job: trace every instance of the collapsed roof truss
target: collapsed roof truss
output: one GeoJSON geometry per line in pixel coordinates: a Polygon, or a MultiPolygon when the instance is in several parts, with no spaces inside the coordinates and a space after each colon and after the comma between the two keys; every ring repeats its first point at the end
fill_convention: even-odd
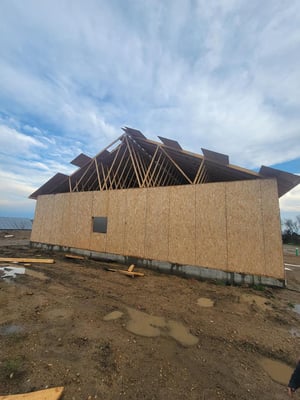
{"type": "Polygon", "coordinates": [[[152,143],[147,148],[143,147],[143,143],[135,140],[126,133],[118,139],[119,143],[117,147],[110,153],[106,149],[93,158],[89,160],[87,164],[69,177],[69,186],[70,192],[100,190],[123,189],[135,187],[144,188],[149,187],[204,183],[208,180],[208,175],[203,156],[196,160],[193,171],[186,171],[186,162],[181,160],[177,160],[167,146],[162,143],[152,143]]]}
{"type": "Polygon", "coordinates": [[[277,178],[280,196],[300,182],[300,177],[295,175],[280,171],[264,167],[258,173],[229,164],[229,159],[227,155],[203,149],[203,155],[192,153],[182,149],[179,143],[171,139],[160,137],[161,142],[157,142],[147,139],[140,131],[126,127],[123,134],[93,158],[81,154],[71,162],[80,167],[69,176],[58,173],[29,197],[35,198],[43,194],[121,189],[194,184],[201,184],[211,182],[257,179],[268,177],[273,177],[277,178]]]}

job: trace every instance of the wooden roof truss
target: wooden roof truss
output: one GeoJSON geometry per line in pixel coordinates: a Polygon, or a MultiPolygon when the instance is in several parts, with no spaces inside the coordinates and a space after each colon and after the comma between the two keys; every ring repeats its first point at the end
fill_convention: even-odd
{"type": "MultiPolygon", "coordinates": [[[[192,153],[182,149],[178,142],[174,140],[160,137],[161,142],[156,142],[148,139],[139,131],[125,126],[123,134],[93,158],[81,154],[71,162],[79,167],[74,173],[69,176],[57,174],[31,195],[30,198],[35,198],[42,194],[122,189],[193,184],[202,184],[210,182],[216,182],[265,178],[264,174],[255,172],[229,164],[229,156],[202,148],[203,155],[192,153]]],[[[278,183],[289,189],[300,182],[300,177],[280,171],[278,183]],[[290,179],[287,185],[286,179],[290,179]]],[[[272,177],[276,177],[276,170],[272,170],[272,177]]],[[[280,195],[285,192],[281,187],[280,195]]],[[[267,177],[271,175],[270,169],[267,177]]]]}

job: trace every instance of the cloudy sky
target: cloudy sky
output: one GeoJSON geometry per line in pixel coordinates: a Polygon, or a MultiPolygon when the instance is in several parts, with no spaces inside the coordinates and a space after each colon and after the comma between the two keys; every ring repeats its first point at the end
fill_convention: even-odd
{"type": "MultiPolygon", "coordinates": [[[[230,155],[231,163],[257,170],[262,164],[300,174],[300,0],[294,0],[81,0],[0,0],[0,215],[33,217],[35,202],[26,197],[57,172],[70,173],[75,169],[68,163],[82,151],[92,157],[122,133],[120,128],[125,125],[139,129],[149,138],[156,140],[158,135],[175,139],[186,149],[199,153],[203,147],[230,155]]],[[[280,200],[282,218],[293,217],[300,214],[300,185],[280,200]]]]}

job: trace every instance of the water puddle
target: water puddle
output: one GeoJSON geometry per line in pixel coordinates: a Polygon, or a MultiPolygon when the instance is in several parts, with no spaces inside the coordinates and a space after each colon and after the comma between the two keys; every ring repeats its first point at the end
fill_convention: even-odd
{"type": "Polygon", "coordinates": [[[2,266],[1,266],[0,269],[0,278],[4,279],[7,278],[16,278],[17,275],[21,274],[21,275],[25,274],[25,268],[23,267],[2,266]]]}
{"type": "Polygon", "coordinates": [[[123,312],[119,311],[114,311],[106,315],[103,319],[105,321],[110,321],[119,319],[121,316],[122,318],[123,312]]]}
{"type": "MultiPolygon", "coordinates": [[[[126,327],[128,331],[136,335],[147,337],[170,336],[182,345],[185,346],[191,346],[198,343],[198,338],[190,333],[188,328],[176,321],[172,320],[167,320],[163,317],[150,315],[144,312],[128,307],[127,310],[129,317],[126,327]]],[[[102,318],[106,321],[114,320],[119,318],[124,314],[120,311],[113,311],[102,318]]]]}
{"type": "Polygon", "coordinates": [[[265,371],[270,377],[273,380],[283,385],[287,386],[290,378],[293,372],[293,368],[282,362],[273,360],[268,358],[262,358],[259,363],[265,371]]]}
{"type": "Polygon", "coordinates": [[[291,328],[289,331],[292,336],[295,337],[300,337],[300,330],[296,328],[291,328]]]}
{"type": "Polygon", "coordinates": [[[295,304],[293,308],[293,311],[299,314],[300,314],[300,304],[295,304]]]}
{"type": "Polygon", "coordinates": [[[6,336],[7,335],[17,334],[23,332],[23,330],[24,330],[22,326],[13,324],[9,324],[11,325],[0,326],[0,335],[6,336]]]}
{"type": "Polygon", "coordinates": [[[205,297],[201,298],[200,298],[197,300],[197,304],[201,307],[207,308],[215,306],[214,305],[214,301],[209,298],[203,298],[205,297]]]}
{"type": "Polygon", "coordinates": [[[67,308],[53,308],[55,309],[48,310],[43,313],[43,316],[48,320],[53,320],[55,321],[67,319],[67,318],[71,318],[73,314],[72,310],[67,308]]]}
{"type": "Polygon", "coordinates": [[[198,343],[198,338],[190,333],[188,329],[185,326],[178,322],[170,320],[169,322],[168,320],[169,335],[184,346],[190,346],[194,345],[198,343]]]}
{"type": "Polygon", "coordinates": [[[161,335],[167,336],[171,337],[184,346],[189,346],[194,345],[198,343],[198,338],[190,333],[188,329],[182,324],[176,321],[172,320],[166,320],[165,318],[156,316],[152,316],[148,314],[131,308],[127,308],[130,319],[127,324],[126,327],[127,330],[137,335],[148,337],[157,337],[161,335]]]}
{"type": "Polygon", "coordinates": [[[127,324],[126,329],[131,332],[137,335],[148,337],[153,337],[160,336],[161,332],[160,328],[166,327],[166,322],[164,318],[160,317],[152,316],[143,312],[131,308],[127,308],[130,319],[127,324]]]}

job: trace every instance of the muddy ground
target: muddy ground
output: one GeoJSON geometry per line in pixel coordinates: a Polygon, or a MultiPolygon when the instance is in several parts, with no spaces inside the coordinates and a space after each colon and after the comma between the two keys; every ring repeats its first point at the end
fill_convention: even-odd
{"type": "MultiPolygon", "coordinates": [[[[65,386],[64,399],[137,399],[174,400],[178,399],[201,400],[224,399],[283,399],[287,397],[285,385],[274,381],[263,368],[261,362],[266,358],[283,362],[293,368],[299,355],[300,316],[297,312],[300,301],[300,268],[288,266],[287,275],[290,289],[253,288],[228,286],[211,282],[203,282],[165,275],[145,270],[145,277],[133,279],[123,275],[105,270],[106,265],[98,261],[88,260],[67,260],[63,254],[40,251],[29,247],[28,232],[15,232],[14,238],[3,238],[4,233],[0,231],[0,257],[16,257],[55,258],[55,264],[33,264],[26,268],[26,274],[11,278],[0,278],[0,394],[27,392],[55,386],[65,386]]],[[[284,251],[285,262],[294,265],[300,264],[300,257],[295,256],[294,248],[287,246],[284,251]]],[[[283,384],[287,380],[282,374],[283,384]]]]}

